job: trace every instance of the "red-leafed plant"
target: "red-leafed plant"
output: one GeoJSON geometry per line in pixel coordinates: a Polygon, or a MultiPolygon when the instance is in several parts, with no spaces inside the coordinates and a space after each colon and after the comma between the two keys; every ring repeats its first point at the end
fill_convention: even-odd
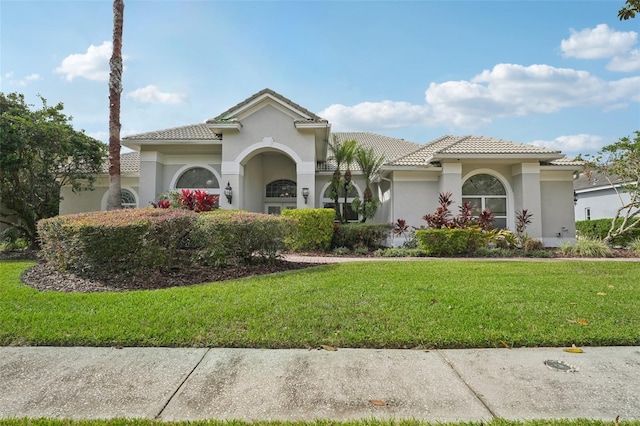
{"type": "Polygon", "coordinates": [[[205,191],[201,190],[196,190],[182,189],[179,202],[184,208],[198,212],[202,212],[209,211],[215,208],[219,198],[219,195],[215,195],[209,194],[205,191]]]}
{"type": "Polygon", "coordinates": [[[393,232],[395,235],[405,237],[409,231],[409,225],[407,224],[405,219],[397,219],[396,223],[394,225],[393,232]]]}
{"type": "Polygon", "coordinates": [[[166,199],[159,199],[156,203],[152,203],[152,205],[156,208],[158,208],[167,209],[171,207],[171,203],[170,200],[166,199]]]}
{"type": "Polygon", "coordinates": [[[197,190],[183,189],[180,191],[174,190],[160,196],[160,199],[156,202],[151,204],[156,208],[180,208],[197,212],[204,212],[213,210],[218,208],[219,195],[210,194],[203,190],[197,190]]]}
{"type": "Polygon", "coordinates": [[[453,224],[453,217],[449,208],[453,202],[451,199],[452,195],[451,191],[445,193],[440,193],[438,199],[440,204],[433,214],[426,214],[422,219],[426,221],[428,225],[428,227],[436,229],[443,228],[451,228],[453,224]]]}
{"type": "Polygon", "coordinates": [[[451,191],[445,193],[440,193],[438,199],[440,204],[437,208],[434,213],[423,216],[422,219],[426,221],[429,228],[436,229],[463,229],[474,226],[477,226],[486,231],[493,228],[492,222],[494,217],[489,208],[482,211],[477,218],[473,217],[473,206],[468,202],[463,203],[459,208],[459,213],[457,217],[454,217],[450,209],[453,203],[451,191]]]}

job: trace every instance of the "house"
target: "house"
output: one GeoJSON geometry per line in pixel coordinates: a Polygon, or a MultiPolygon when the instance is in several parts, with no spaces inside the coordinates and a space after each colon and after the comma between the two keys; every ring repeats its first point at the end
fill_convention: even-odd
{"type": "Polygon", "coordinates": [[[629,193],[624,191],[622,187],[626,182],[614,176],[607,178],[604,174],[595,171],[588,173],[582,173],[574,182],[575,200],[575,214],[576,220],[591,220],[615,217],[617,210],[631,201],[631,197],[629,193]]]}
{"type": "MultiPolygon", "coordinates": [[[[466,200],[481,209],[489,208],[495,214],[495,226],[514,229],[516,211],[526,209],[534,215],[526,233],[552,247],[575,236],[573,193],[573,173],[581,169],[581,163],[568,160],[559,151],[484,136],[444,136],[425,145],[366,132],[332,132],[329,122],[272,90],[266,88],[217,116],[202,123],[132,135],[123,139],[122,144],[134,152],[122,155],[121,177],[125,206],[147,207],[168,189],[199,188],[220,196],[220,208],[244,210],[277,214],[287,208],[331,207],[333,202],[328,193],[329,183],[334,167],[327,141],[334,137],[342,141],[354,139],[363,147],[372,147],[376,154],[385,156],[386,161],[372,187],[381,203],[373,222],[391,223],[401,218],[414,227],[425,225],[421,217],[436,210],[440,192],[451,192],[455,201],[454,211],[466,200]]],[[[95,191],[75,194],[67,187],[62,192],[61,214],[105,209],[108,190],[107,174],[97,179],[95,191]]],[[[356,164],[352,165],[354,186],[347,199],[348,204],[357,196],[361,197],[366,185],[356,164]]],[[[351,211],[349,220],[358,220],[357,214],[351,211]]]]}

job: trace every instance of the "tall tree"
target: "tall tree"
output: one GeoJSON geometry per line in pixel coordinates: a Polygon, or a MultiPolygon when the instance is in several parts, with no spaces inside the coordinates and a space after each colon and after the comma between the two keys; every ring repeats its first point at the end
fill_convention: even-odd
{"type": "Polygon", "coordinates": [[[121,192],[120,153],[121,146],[120,135],[121,126],[120,119],[120,114],[123,64],[122,57],[122,40],[123,26],[124,4],[123,0],[114,0],[113,7],[113,48],[110,60],[109,97],[109,193],[107,203],[107,209],[112,210],[122,208],[121,192]]]}
{"type": "Polygon", "coordinates": [[[621,8],[618,12],[618,16],[620,20],[626,20],[630,19],[635,18],[636,14],[640,12],[640,0],[626,0],[625,6],[621,8]]]}
{"type": "Polygon", "coordinates": [[[604,241],[608,243],[617,237],[629,233],[632,229],[640,227],[640,131],[635,131],[635,138],[625,137],[614,143],[603,147],[594,158],[587,161],[587,168],[595,169],[604,175],[618,195],[621,203],[617,210],[609,231],[604,241]],[[617,179],[623,182],[620,189],[612,182],[617,179]],[[626,192],[630,196],[628,201],[622,197],[620,191],[626,192]]]}
{"type": "Polygon", "coordinates": [[[61,197],[60,190],[62,186],[70,185],[74,191],[91,189],[95,174],[100,173],[107,147],[102,143],[88,136],[82,131],[75,131],[71,125],[71,118],[63,114],[63,103],[52,106],[47,105],[46,99],[41,97],[42,108],[32,111],[25,101],[23,95],[15,93],[6,94],[0,93],[0,166],[0,222],[20,230],[34,244],[37,240],[36,222],[40,219],[58,215],[61,197]]]}

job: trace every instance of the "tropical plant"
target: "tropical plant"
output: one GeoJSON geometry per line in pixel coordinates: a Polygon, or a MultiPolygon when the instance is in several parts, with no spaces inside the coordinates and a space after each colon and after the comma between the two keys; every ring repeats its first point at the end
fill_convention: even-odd
{"type": "Polygon", "coordinates": [[[640,256],[640,238],[637,238],[633,240],[628,244],[628,249],[632,251],[636,256],[640,256]]]}
{"type": "Polygon", "coordinates": [[[611,257],[613,254],[608,244],[603,240],[595,238],[579,238],[573,243],[568,243],[562,244],[559,248],[559,250],[562,254],[572,256],[592,258],[611,257]]]}
{"type": "Polygon", "coordinates": [[[151,204],[156,208],[161,208],[165,209],[170,208],[181,208],[198,212],[204,212],[213,210],[218,208],[219,195],[210,194],[203,190],[197,189],[199,190],[182,189],[182,191],[172,190],[160,196],[159,200],[151,204]]]}
{"type": "Polygon", "coordinates": [[[527,225],[531,224],[532,220],[533,214],[526,209],[521,210],[516,212],[516,229],[515,236],[517,240],[517,245],[520,247],[524,247],[529,238],[528,234],[526,233],[526,229],[527,225]]]}
{"type": "Polygon", "coordinates": [[[121,147],[120,138],[121,123],[120,122],[120,112],[122,85],[123,60],[122,59],[122,44],[123,22],[124,4],[123,0],[114,0],[113,5],[113,32],[112,55],[110,60],[109,95],[109,190],[107,202],[107,210],[122,209],[121,190],[120,167],[120,151],[121,147]]]}
{"type": "Polygon", "coordinates": [[[378,200],[374,198],[370,185],[374,176],[378,173],[385,160],[383,155],[377,156],[372,147],[366,148],[358,147],[355,153],[355,160],[360,167],[364,176],[365,182],[365,189],[362,202],[355,202],[359,198],[354,199],[353,205],[354,209],[359,212],[362,217],[362,223],[374,217],[377,210],[378,204],[378,200]]]}
{"type": "Polygon", "coordinates": [[[343,223],[347,221],[347,201],[348,193],[351,188],[351,177],[350,164],[353,162],[357,145],[357,141],[353,140],[342,141],[334,134],[332,142],[328,142],[328,146],[333,156],[332,157],[336,164],[336,168],[333,173],[330,183],[330,193],[334,203],[334,207],[336,211],[336,217],[339,222],[343,223]],[[342,194],[344,194],[344,204],[341,212],[339,199],[342,194]],[[345,163],[347,170],[343,179],[342,177],[341,168],[345,163]]]}

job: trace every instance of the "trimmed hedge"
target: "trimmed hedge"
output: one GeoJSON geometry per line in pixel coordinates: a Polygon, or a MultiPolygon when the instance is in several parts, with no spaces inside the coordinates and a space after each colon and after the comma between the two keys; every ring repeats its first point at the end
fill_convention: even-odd
{"type": "Polygon", "coordinates": [[[216,210],[199,214],[191,234],[191,240],[199,250],[199,259],[211,265],[219,266],[232,262],[250,264],[255,255],[271,262],[279,257],[279,252],[285,248],[284,240],[295,231],[296,220],[288,217],[229,210],[216,210]]]}
{"type": "Polygon", "coordinates": [[[366,247],[372,249],[378,248],[394,226],[387,224],[363,223],[349,223],[347,224],[335,224],[331,247],[335,248],[340,247],[346,247],[353,249],[356,247],[366,247]]]}
{"type": "Polygon", "coordinates": [[[189,232],[196,218],[196,213],[184,210],[144,209],[124,209],[119,210],[66,215],[40,220],[37,225],[41,246],[41,256],[56,269],[62,271],[70,271],[82,274],[98,271],[105,273],[143,273],[149,269],[161,267],[170,267],[176,259],[176,251],[189,232]]]}
{"type": "Polygon", "coordinates": [[[296,219],[298,224],[295,232],[284,240],[288,250],[297,251],[326,251],[330,249],[334,228],[335,209],[331,208],[318,208],[316,209],[287,209],[282,212],[282,216],[296,219]]]}
{"type": "Polygon", "coordinates": [[[466,228],[462,229],[456,228],[452,229],[445,228],[441,229],[422,229],[415,232],[416,239],[418,240],[419,247],[425,252],[427,256],[451,256],[469,253],[483,246],[483,238],[481,229],[477,228],[466,228]]]}
{"type": "MultiPolygon", "coordinates": [[[[589,220],[576,221],[576,231],[580,237],[603,239],[606,237],[611,226],[613,218],[589,220]]],[[[636,228],[625,235],[613,239],[612,244],[618,246],[626,246],[633,240],[640,237],[640,228],[636,228]]],[[[619,225],[623,222],[623,218],[619,218],[616,223],[619,225]]],[[[640,220],[640,218],[635,218],[634,220],[640,220]]]]}

